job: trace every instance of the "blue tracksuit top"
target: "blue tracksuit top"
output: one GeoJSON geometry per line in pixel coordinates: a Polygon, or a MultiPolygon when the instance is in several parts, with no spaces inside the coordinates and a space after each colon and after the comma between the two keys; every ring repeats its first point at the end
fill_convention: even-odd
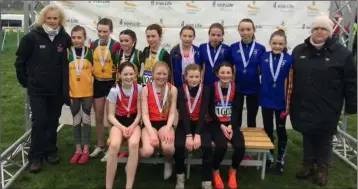
{"type": "MultiPolygon", "coordinates": [[[[214,68],[211,66],[208,55],[207,50],[207,43],[204,43],[199,46],[199,50],[201,62],[201,65],[205,67],[204,74],[204,79],[203,83],[209,86],[218,80],[214,72],[214,68]]],[[[218,58],[214,63],[214,67],[215,66],[220,63],[220,62],[225,61],[231,62],[230,49],[228,45],[222,43],[215,48],[210,45],[210,42],[209,44],[210,52],[210,56],[211,56],[213,61],[214,61],[215,55],[220,45],[222,45],[221,49],[219,53],[218,58]]]]}
{"type": "MultiPolygon", "coordinates": [[[[170,52],[171,60],[172,60],[173,70],[174,85],[177,87],[182,87],[183,83],[182,71],[182,57],[179,44],[175,45],[170,52]]],[[[197,46],[193,45],[194,53],[195,53],[194,57],[195,61],[196,64],[200,64],[201,60],[200,59],[199,49],[197,46]]]]}
{"type": "MultiPolygon", "coordinates": [[[[232,58],[232,62],[235,66],[236,70],[235,79],[235,83],[240,86],[240,90],[241,94],[247,95],[252,94],[258,94],[260,85],[258,68],[259,64],[259,58],[266,50],[264,46],[257,42],[255,42],[255,46],[247,67],[246,68],[246,73],[244,73],[244,64],[241,55],[239,44],[240,42],[236,42],[231,45],[230,48],[232,58]]],[[[244,55],[247,62],[248,60],[249,54],[253,41],[248,44],[243,43],[242,48],[243,46],[244,55]]]]}
{"type": "Polygon", "coordinates": [[[265,53],[261,56],[260,60],[261,80],[261,84],[259,96],[259,105],[266,108],[271,108],[277,110],[285,111],[286,107],[285,98],[285,88],[284,86],[285,80],[288,76],[292,63],[292,57],[288,53],[284,52],[283,64],[282,65],[278,77],[276,81],[276,88],[273,87],[274,80],[270,70],[269,55],[272,53],[273,63],[273,70],[275,74],[277,68],[280,57],[280,54],[273,54],[271,51],[265,53]]]}

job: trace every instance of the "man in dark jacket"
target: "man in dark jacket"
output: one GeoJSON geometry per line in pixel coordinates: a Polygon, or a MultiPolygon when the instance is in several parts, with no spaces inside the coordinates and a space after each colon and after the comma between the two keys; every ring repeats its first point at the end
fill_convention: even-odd
{"type": "Polygon", "coordinates": [[[68,92],[68,66],[65,62],[66,54],[66,49],[71,43],[71,39],[62,26],[66,22],[59,20],[64,17],[59,15],[64,12],[58,10],[61,8],[51,4],[44,8],[45,14],[39,15],[39,20],[44,20],[44,23],[38,23],[37,26],[22,38],[16,53],[15,67],[18,81],[23,87],[28,89],[28,93],[32,112],[32,124],[30,152],[28,157],[30,165],[30,172],[35,173],[40,172],[42,165],[42,160],[45,159],[51,164],[55,164],[59,163],[56,144],[57,140],[57,128],[59,119],[64,102],[69,103],[68,92]],[[40,17],[46,17],[41,19],[40,17]]]}
{"type": "Polygon", "coordinates": [[[348,114],[356,114],[357,106],[356,100],[357,96],[357,84],[356,82],[357,76],[352,54],[347,48],[332,39],[333,22],[325,15],[318,15],[312,23],[312,35],[306,39],[303,43],[295,47],[292,54],[293,58],[293,88],[290,106],[291,114],[290,116],[293,128],[303,134],[303,167],[296,175],[297,178],[302,179],[308,178],[314,174],[313,182],[319,185],[324,185],[328,180],[328,167],[331,163],[332,153],[332,144],[333,136],[336,132],[341,113],[343,102],[345,102],[345,112],[348,114]],[[318,166],[314,170],[314,164],[318,166]]]}

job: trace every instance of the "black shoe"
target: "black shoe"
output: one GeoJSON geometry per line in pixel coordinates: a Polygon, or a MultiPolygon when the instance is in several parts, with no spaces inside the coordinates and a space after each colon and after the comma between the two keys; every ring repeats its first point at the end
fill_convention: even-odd
{"type": "Polygon", "coordinates": [[[280,175],[284,173],[284,165],[282,163],[278,162],[276,164],[275,170],[276,168],[276,173],[280,175]]]}
{"type": "Polygon", "coordinates": [[[51,155],[45,158],[47,162],[51,165],[55,165],[60,163],[60,158],[56,155],[51,155]]]}
{"type": "Polygon", "coordinates": [[[307,179],[312,176],[313,176],[314,172],[314,168],[313,163],[312,161],[304,161],[301,170],[299,170],[296,174],[296,178],[299,179],[307,179]]]}
{"type": "Polygon", "coordinates": [[[36,163],[31,163],[29,167],[29,172],[33,174],[36,174],[40,172],[42,168],[42,163],[40,162],[34,162],[36,163]]]}
{"type": "Polygon", "coordinates": [[[314,176],[313,183],[314,183],[320,186],[323,186],[327,184],[328,180],[328,167],[325,165],[318,165],[316,171],[315,178],[314,176]]]}

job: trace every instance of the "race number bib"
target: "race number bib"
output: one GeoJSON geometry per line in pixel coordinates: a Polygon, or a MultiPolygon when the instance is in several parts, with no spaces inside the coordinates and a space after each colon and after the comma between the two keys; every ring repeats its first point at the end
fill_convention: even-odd
{"type": "Polygon", "coordinates": [[[142,82],[143,84],[147,84],[147,83],[152,81],[152,72],[148,70],[144,70],[142,78],[142,82]]]}
{"type": "Polygon", "coordinates": [[[232,110],[231,109],[231,104],[229,101],[228,107],[225,107],[220,104],[222,103],[217,103],[215,107],[215,112],[218,118],[222,117],[226,117],[230,119],[231,117],[232,110]]]}

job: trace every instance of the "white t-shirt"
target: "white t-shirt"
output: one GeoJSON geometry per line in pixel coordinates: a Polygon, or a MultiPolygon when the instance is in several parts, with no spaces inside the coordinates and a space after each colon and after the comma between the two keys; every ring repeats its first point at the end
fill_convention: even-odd
{"type": "MultiPolygon", "coordinates": [[[[117,88],[118,87],[112,87],[107,97],[107,100],[111,103],[116,104],[118,97],[118,92],[119,92],[117,88]]],[[[130,95],[130,90],[121,88],[122,91],[126,97],[129,97],[130,95]]],[[[138,98],[140,94],[140,93],[142,89],[142,86],[138,84],[137,83],[138,98]]]]}

